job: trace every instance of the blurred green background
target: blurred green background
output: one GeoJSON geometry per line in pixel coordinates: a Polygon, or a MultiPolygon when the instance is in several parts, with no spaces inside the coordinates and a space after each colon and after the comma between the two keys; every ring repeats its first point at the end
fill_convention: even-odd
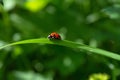
{"type": "MultiPolygon", "coordinates": [[[[52,32],[57,32],[61,35],[62,39],[73,41],[79,43],[83,43],[93,47],[97,47],[106,50],[120,54],[120,0],[4,0],[0,0],[1,4],[0,5],[0,46],[16,41],[36,38],[47,37],[52,32]]],[[[29,44],[24,45],[19,45],[11,47],[8,47],[0,51],[0,80],[120,80],[120,62],[103,56],[98,55],[85,51],[80,50],[72,49],[66,47],[54,45],[49,45],[29,44]]]]}

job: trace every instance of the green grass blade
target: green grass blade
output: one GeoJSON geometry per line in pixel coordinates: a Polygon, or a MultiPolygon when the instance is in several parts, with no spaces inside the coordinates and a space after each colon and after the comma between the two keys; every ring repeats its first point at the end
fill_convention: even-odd
{"type": "Polygon", "coordinates": [[[46,38],[41,38],[39,39],[33,39],[20,41],[16,42],[3,46],[0,47],[0,49],[6,48],[6,47],[20,44],[36,43],[45,44],[52,44],[64,46],[72,48],[80,49],[84,50],[98,54],[111,58],[115,59],[116,60],[120,60],[120,55],[117,54],[112,52],[107,51],[97,48],[90,47],[86,45],[82,44],[79,44],[71,41],[65,40],[50,40],[46,38]]]}

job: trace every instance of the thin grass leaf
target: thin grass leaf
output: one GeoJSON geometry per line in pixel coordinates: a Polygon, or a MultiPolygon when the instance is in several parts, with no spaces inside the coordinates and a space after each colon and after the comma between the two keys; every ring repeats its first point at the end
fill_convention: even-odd
{"type": "Polygon", "coordinates": [[[107,51],[97,48],[90,47],[86,45],[82,44],[79,44],[71,41],[65,40],[50,40],[45,38],[42,38],[38,39],[32,39],[20,41],[16,42],[3,46],[0,47],[0,49],[6,48],[6,47],[20,44],[36,43],[43,44],[53,44],[67,47],[73,48],[80,49],[91,52],[105,56],[113,59],[118,60],[120,61],[120,55],[117,54],[112,52],[107,51]]]}

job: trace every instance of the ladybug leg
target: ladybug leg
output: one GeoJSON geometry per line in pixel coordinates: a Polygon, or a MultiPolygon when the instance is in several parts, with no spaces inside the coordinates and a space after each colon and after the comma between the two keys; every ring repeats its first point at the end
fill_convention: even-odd
{"type": "Polygon", "coordinates": [[[52,39],[54,39],[54,36],[51,36],[52,39]]]}

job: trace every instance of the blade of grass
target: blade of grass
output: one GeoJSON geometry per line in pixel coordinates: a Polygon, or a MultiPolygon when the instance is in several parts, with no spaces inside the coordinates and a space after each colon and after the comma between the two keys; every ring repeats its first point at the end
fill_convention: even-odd
{"type": "Polygon", "coordinates": [[[41,38],[39,39],[32,39],[20,41],[16,42],[3,46],[0,47],[0,49],[6,48],[6,47],[20,44],[36,43],[45,44],[52,44],[64,46],[72,48],[80,49],[84,50],[98,54],[108,57],[113,59],[118,60],[120,61],[120,55],[119,55],[115,53],[104,50],[97,48],[90,47],[86,45],[82,44],[79,44],[71,41],[65,40],[50,40],[46,38],[41,38]]]}

